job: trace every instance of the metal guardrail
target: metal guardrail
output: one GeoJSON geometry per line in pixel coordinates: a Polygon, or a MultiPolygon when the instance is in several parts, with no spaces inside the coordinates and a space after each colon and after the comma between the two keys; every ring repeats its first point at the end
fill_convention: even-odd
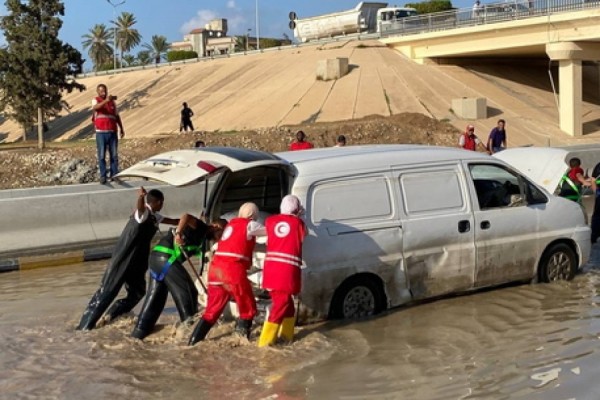
{"type": "Polygon", "coordinates": [[[123,68],[115,70],[82,73],[75,77],[80,78],[112,75],[126,72],[155,69],[166,67],[189,64],[213,60],[252,55],[320,44],[326,44],[350,40],[371,40],[389,36],[408,35],[447,30],[480,25],[551,15],[551,14],[600,8],[600,0],[509,0],[509,1],[486,4],[482,4],[480,8],[464,8],[404,18],[380,23],[379,32],[373,33],[364,33],[334,37],[303,43],[296,43],[286,46],[273,47],[264,49],[231,53],[163,63],[123,68]]]}
{"type": "Polygon", "coordinates": [[[380,28],[382,36],[391,36],[416,34],[489,24],[530,18],[572,11],[578,11],[600,7],[600,0],[512,0],[510,1],[487,4],[482,4],[478,7],[458,9],[411,17],[405,17],[389,23],[381,23],[380,28]]]}

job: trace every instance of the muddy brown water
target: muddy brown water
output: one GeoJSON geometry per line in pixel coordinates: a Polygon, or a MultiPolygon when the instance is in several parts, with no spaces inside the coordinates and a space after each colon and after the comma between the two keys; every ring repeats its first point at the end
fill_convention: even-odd
{"type": "Polygon", "coordinates": [[[115,398],[148,399],[195,398],[214,399],[600,399],[600,296],[600,270],[589,267],[572,282],[514,286],[394,310],[372,319],[347,323],[324,323],[300,328],[295,344],[266,349],[256,349],[256,329],[251,343],[231,336],[232,323],[224,323],[212,332],[208,340],[192,348],[185,346],[190,331],[176,325],[176,312],[171,302],[159,322],[160,330],[143,343],[127,338],[135,320],[132,315],[91,332],[77,332],[73,329],[100,279],[105,263],[100,263],[0,274],[0,399],[104,399],[115,398]]]}

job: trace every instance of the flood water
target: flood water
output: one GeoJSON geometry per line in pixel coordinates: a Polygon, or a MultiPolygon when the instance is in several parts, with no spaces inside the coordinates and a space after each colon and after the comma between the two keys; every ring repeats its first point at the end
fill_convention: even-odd
{"type": "Polygon", "coordinates": [[[207,341],[192,348],[185,346],[190,332],[176,326],[176,312],[171,302],[160,321],[160,330],[142,343],[128,338],[134,322],[132,315],[91,332],[75,332],[74,327],[101,277],[106,262],[99,262],[73,266],[0,274],[0,399],[106,399],[113,398],[148,399],[198,398],[207,399],[596,399],[600,398],[600,270],[589,268],[568,283],[513,286],[394,310],[372,319],[349,323],[326,323],[300,328],[295,344],[266,349],[256,349],[256,330],[251,342],[230,336],[231,322],[216,328],[207,341]]]}

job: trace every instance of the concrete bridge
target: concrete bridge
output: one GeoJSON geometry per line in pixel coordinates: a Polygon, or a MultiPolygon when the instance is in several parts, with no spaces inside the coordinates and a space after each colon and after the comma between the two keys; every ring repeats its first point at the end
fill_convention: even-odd
{"type": "Polygon", "coordinates": [[[381,41],[418,63],[434,62],[440,64],[458,62],[462,59],[486,58],[499,59],[542,59],[559,65],[558,94],[560,129],[573,136],[583,135],[582,119],[582,66],[586,61],[600,61],[600,1],[571,0],[494,3],[478,9],[466,9],[408,18],[386,33],[391,34],[381,41]]]}

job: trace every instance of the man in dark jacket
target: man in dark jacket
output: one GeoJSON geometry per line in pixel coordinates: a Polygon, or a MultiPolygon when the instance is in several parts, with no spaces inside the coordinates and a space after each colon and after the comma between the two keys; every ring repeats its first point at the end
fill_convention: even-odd
{"type": "Polygon", "coordinates": [[[107,313],[109,321],[132,310],[139,301],[144,297],[146,284],[145,275],[148,268],[148,260],[151,241],[158,228],[160,222],[173,225],[178,224],[178,219],[165,218],[158,213],[162,208],[164,201],[164,196],[161,191],[154,189],[148,192],[141,186],[138,192],[136,209],[128,221],[115,246],[111,260],[104,274],[99,288],[90,301],[76,330],[90,330],[95,328],[96,324],[117,296],[124,283],[127,291],[127,296],[115,302],[107,313]]]}

